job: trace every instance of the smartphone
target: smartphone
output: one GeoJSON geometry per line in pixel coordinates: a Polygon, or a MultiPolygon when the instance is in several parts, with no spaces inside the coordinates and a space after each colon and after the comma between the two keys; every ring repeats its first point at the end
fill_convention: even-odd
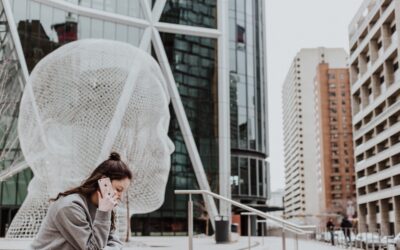
{"type": "Polygon", "coordinates": [[[101,193],[104,198],[106,195],[111,196],[114,194],[114,189],[113,191],[112,185],[110,180],[111,179],[107,177],[105,178],[99,179],[98,182],[100,190],[101,193]]]}

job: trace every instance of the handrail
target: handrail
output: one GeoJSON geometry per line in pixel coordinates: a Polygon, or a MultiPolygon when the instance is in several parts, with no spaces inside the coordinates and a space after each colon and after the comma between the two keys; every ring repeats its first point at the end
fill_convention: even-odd
{"type": "MultiPolygon", "coordinates": [[[[189,250],[193,250],[193,208],[192,195],[195,194],[207,195],[220,200],[230,203],[230,204],[248,211],[241,214],[256,215],[261,217],[265,219],[269,219],[279,223],[282,229],[282,249],[286,250],[285,230],[288,230],[296,234],[296,243],[297,241],[297,237],[300,233],[301,235],[313,233],[316,230],[316,226],[303,226],[295,224],[274,216],[268,214],[261,211],[235,201],[225,197],[206,190],[175,190],[175,194],[185,194],[189,195],[188,208],[188,232],[189,250]],[[307,231],[303,229],[313,229],[314,231],[307,231]]],[[[250,248],[250,242],[249,244],[249,250],[250,248]]]]}
{"type": "MultiPolygon", "coordinates": [[[[286,227],[284,228],[291,232],[297,234],[303,234],[301,235],[308,233],[314,233],[311,231],[304,231],[300,229],[288,227],[286,227]],[[307,233],[304,233],[305,232],[307,233]]],[[[240,214],[245,215],[259,215],[253,212],[243,212],[240,214]]],[[[264,222],[268,221],[266,219],[264,220],[258,220],[258,222],[264,221],[264,222]]],[[[315,228],[317,227],[313,226],[311,226],[315,228]]]]}
{"type": "Polygon", "coordinates": [[[256,209],[227,198],[209,191],[203,190],[175,190],[175,194],[202,194],[211,196],[217,199],[222,200],[231,204],[235,206],[254,213],[254,214],[264,218],[267,219],[280,223],[285,229],[293,229],[293,231],[298,231],[300,235],[301,234],[305,234],[314,233],[314,231],[307,231],[303,229],[315,230],[317,226],[309,225],[298,225],[287,221],[278,217],[273,216],[256,209]]]}

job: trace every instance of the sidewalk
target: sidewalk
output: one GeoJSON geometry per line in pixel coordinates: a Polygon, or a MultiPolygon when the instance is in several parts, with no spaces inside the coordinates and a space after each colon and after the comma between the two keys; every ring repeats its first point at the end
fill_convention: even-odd
{"type": "MultiPolygon", "coordinates": [[[[188,250],[188,237],[133,237],[130,242],[128,242],[124,248],[124,250],[149,250],[153,249],[172,250],[188,250]]],[[[240,237],[237,242],[225,244],[216,244],[213,238],[209,237],[205,237],[201,238],[194,238],[193,242],[194,250],[243,250],[248,249],[248,237],[240,237]]],[[[252,237],[251,242],[251,250],[278,250],[282,249],[282,240],[278,237],[264,237],[264,245],[261,237],[252,237]]],[[[31,240],[13,239],[14,240],[0,238],[0,250],[21,250],[26,248],[30,244],[31,240]]],[[[342,249],[344,248],[334,247],[320,242],[299,240],[299,250],[311,250],[315,249],[322,250],[335,250],[342,249]]],[[[291,239],[287,239],[286,244],[286,250],[295,250],[295,241],[291,239]]]]}

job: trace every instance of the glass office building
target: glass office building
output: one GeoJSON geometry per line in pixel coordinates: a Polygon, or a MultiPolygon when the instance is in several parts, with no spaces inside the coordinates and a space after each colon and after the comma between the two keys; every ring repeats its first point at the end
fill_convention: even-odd
{"type": "MultiPolygon", "coordinates": [[[[268,166],[265,160],[268,156],[267,135],[265,44],[264,2],[260,0],[247,1],[243,0],[228,1],[229,15],[225,17],[218,16],[217,0],[167,0],[161,13],[160,22],[170,24],[205,28],[209,30],[217,29],[219,18],[229,18],[229,78],[230,120],[229,130],[231,138],[231,173],[230,184],[233,199],[258,207],[264,206],[269,192],[269,181],[268,166]]],[[[45,56],[65,43],[86,38],[103,38],[126,42],[136,46],[140,45],[141,37],[145,36],[145,29],[114,18],[113,15],[141,19],[146,16],[141,5],[144,1],[134,0],[69,0],[65,6],[80,6],[82,11],[57,6],[53,1],[15,0],[10,3],[29,72],[45,56]],[[88,9],[98,10],[95,14],[85,14],[88,9]],[[103,17],[102,12],[111,14],[103,17]]],[[[219,187],[219,120],[218,67],[225,67],[218,64],[218,43],[216,38],[197,35],[193,32],[189,34],[160,30],[160,34],[184,108],[211,190],[218,193],[219,187]]],[[[175,145],[175,151],[171,157],[172,165],[167,187],[165,201],[161,208],[149,214],[136,215],[132,216],[132,232],[136,235],[184,235],[187,231],[187,197],[174,195],[174,189],[200,189],[198,184],[180,126],[174,110],[171,105],[171,118],[169,134],[175,145]]],[[[1,134],[0,171],[5,171],[9,167],[24,161],[19,147],[16,129],[19,101],[23,92],[17,80],[19,68],[15,67],[6,77],[10,78],[8,85],[4,87],[5,98],[1,104],[0,129],[1,134]]],[[[0,236],[4,235],[7,226],[26,196],[28,183],[33,174],[28,168],[0,183],[0,236]]],[[[210,224],[202,197],[195,197],[194,205],[195,223],[195,231],[199,233],[209,232],[210,224]]],[[[10,61],[4,51],[0,67],[10,61]]],[[[158,1],[148,1],[149,5],[156,6],[158,1]]],[[[8,35],[5,21],[4,35],[8,35]]],[[[5,36],[1,36],[3,44],[5,36]]]]}

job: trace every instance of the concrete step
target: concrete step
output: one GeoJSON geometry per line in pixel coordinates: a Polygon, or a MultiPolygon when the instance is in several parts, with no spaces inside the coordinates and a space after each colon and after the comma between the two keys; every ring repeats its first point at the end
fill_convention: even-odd
{"type": "MultiPolygon", "coordinates": [[[[132,237],[129,243],[125,243],[124,250],[149,250],[153,249],[172,250],[189,250],[187,237],[172,236],[170,237],[132,237]]],[[[213,237],[204,236],[202,237],[195,237],[193,240],[194,245],[193,250],[248,250],[248,237],[241,237],[235,242],[224,244],[216,244],[213,237]]],[[[282,249],[282,239],[278,237],[252,237],[250,242],[251,246],[250,250],[278,250],[282,249]]],[[[19,250],[26,249],[33,240],[27,239],[10,239],[0,238],[0,250],[19,250]]],[[[308,240],[299,240],[298,250],[333,250],[344,249],[343,247],[333,246],[320,242],[308,240]]],[[[286,239],[286,250],[296,250],[295,239],[286,239]]],[[[353,250],[357,250],[354,247],[353,250]]]]}

